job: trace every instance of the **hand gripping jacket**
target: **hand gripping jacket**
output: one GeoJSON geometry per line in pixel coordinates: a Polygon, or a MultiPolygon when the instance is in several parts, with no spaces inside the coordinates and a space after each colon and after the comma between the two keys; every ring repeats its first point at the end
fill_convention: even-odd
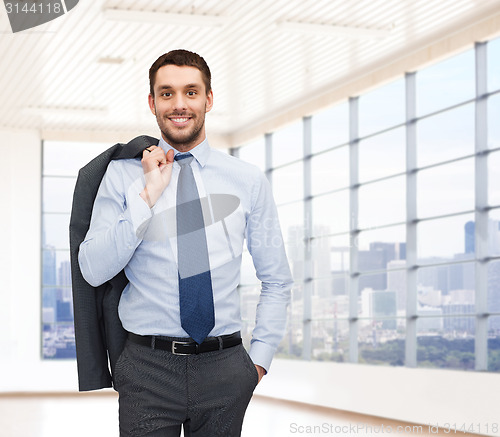
{"type": "Polygon", "coordinates": [[[98,287],[93,287],[86,282],[81,273],[78,261],[79,247],[89,229],[94,201],[102,179],[111,160],[141,158],[143,150],[149,146],[158,144],[158,139],[146,136],[140,136],[125,144],[118,143],[95,158],[79,171],[74,193],[69,229],[70,235],[70,251],[75,332],[79,388],[80,392],[112,387],[114,366],[123,349],[127,335],[118,317],[118,305],[121,294],[128,281],[123,271],[107,282],[98,287]]]}

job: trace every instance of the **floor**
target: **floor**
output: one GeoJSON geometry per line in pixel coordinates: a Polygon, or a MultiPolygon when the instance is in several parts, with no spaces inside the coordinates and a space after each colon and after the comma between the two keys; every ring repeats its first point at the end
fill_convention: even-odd
{"type": "MultiPolygon", "coordinates": [[[[103,392],[96,394],[51,394],[47,395],[25,394],[0,395],[0,436],[5,437],[82,437],[118,436],[117,403],[116,395],[111,392],[103,392]]],[[[380,436],[384,434],[409,434],[422,436],[451,435],[442,430],[428,429],[428,426],[418,426],[319,407],[254,396],[247,411],[245,419],[242,437],[272,437],[329,435],[343,436],[347,435],[364,436],[380,436]]]]}

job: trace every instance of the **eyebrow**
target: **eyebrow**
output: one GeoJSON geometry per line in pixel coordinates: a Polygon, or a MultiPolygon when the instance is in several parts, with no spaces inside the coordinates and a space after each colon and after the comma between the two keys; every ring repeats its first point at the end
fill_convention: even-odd
{"type": "MultiPolygon", "coordinates": [[[[202,87],[202,86],[203,85],[194,83],[192,84],[188,84],[184,86],[185,89],[192,88],[196,88],[198,89],[202,87]]],[[[160,87],[159,85],[159,90],[168,90],[173,88],[173,86],[169,85],[161,85],[160,87]]]]}

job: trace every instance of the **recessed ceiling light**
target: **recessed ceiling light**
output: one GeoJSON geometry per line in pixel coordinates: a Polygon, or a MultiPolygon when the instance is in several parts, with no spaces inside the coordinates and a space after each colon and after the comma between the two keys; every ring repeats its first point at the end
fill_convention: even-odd
{"type": "Polygon", "coordinates": [[[380,39],[388,37],[394,29],[394,25],[392,25],[388,28],[384,29],[378,29],[362,27],[345,26],[300,22],[283,21],[275,23],[280,30],[287,32],[305,34],[339,36],[357,39],[380,39]]]}
{"type": "Polygon", "coordinates": [[[107,107],[74,107],[52,106],[30,106],[23,108],[23,112],[29,115],[42,115],[71,116],[80,116],[105,115],[109,112],[107,107]]]}
{"type": "Polygon", "coordinates": [[[161,25],[204,27],[221,27],[227,22],[227,17],[211,15],[193,14],[182,14],[126,9],[103,8],[103,14],[105,19],[110,21],[129,22],[152,24],[163,24],[161,25]]]}

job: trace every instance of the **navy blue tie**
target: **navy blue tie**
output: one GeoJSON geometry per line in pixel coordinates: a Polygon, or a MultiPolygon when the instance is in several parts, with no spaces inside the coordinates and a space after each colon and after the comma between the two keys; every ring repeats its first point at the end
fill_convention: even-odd
{"type": "Polygon", "coordinates": [[[194,157],[189,153],[176,155],[175,159],[181,166],[178,180],[176,206],[178,267],[179,273],[179,294],[181,326],[197,343],[203,342],[215,325],[213,294],[204,219],[201,204],[192,169],[190,164],[194,157]]]}

